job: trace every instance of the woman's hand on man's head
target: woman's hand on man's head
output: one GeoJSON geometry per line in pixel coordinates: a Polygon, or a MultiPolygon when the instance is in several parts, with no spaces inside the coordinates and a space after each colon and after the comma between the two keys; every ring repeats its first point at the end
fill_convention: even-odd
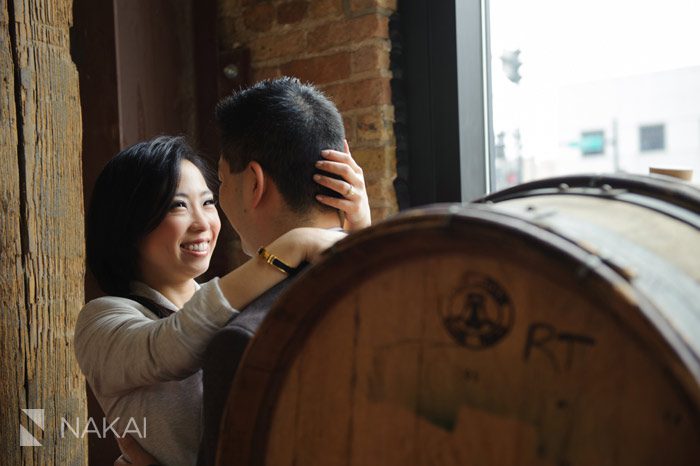
{"type": "Polygon", "coordinates": [[[318,174],[313,177],[317,183],[342,195],[342,198],[322,195],[317,195],[317,200],[324,204],[338,209],[344,213],[345,217],[344,228],[349,231],[355,231],[371,225],[371,215],[364,177],[362,168],[352,158],[347,141],[344,141],[344,152],[329,150],[322,151],[323,160],[317,162],[317,169],[340,176],[342,180],[318,174]]]}

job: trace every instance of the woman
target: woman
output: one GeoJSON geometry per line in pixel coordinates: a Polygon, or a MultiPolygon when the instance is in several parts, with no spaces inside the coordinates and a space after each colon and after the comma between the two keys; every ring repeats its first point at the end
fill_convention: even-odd
{"type": "MultiPolygon", "coordinates": [[[[76,353],[79,364],[109,420],[120,434],[126,430],[137,435],[139,443],[162,463],[171,466],[194,464],[200,436],[201,383],[200,358],[213,334],[252,300],[286,276],[257,256],[223,277],[198,285],[193,279],[207,270],[220,228],[220,222],[215,205],[215,183],[205,165],[180,137],[160,137],[127,148],[109,162],[97,180],[87,218],[87,261],[103,290],[110,295],[88,302],[79,315],[75,333],[76,353]],[[148,432],[140,432],[145,421],[148,432]]],[[[292,268],[306,260],[313,261],[319,253],[342,236],[340,232],[308,228],[289,231],[265,248],[292,268]]],[[[352,206],[346,204],[346,212],[368,211],[365,192],[362,177],[354,171],[343,179],[362,195],[353,196],[352,206]]],[[[335,152],[328,157],[356,166],[348,155],[335,152]]],[[[369,217],[360,215],[356,223],[350,227],[366,226],[369,217]]],[[[320,184],[343,189],[337,181],[322,179],[320,184]]],[[[333,199],[329,204],[344,205],[333,199]]]]}

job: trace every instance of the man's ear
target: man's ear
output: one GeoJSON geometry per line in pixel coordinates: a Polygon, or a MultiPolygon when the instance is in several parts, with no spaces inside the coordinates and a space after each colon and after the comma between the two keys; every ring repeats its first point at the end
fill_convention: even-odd
{"type": "Polygon", "coordinates": [[[268,187],[268,177],[259,163],[255,161],[251,161],[248,166],[253,184],[252,189],[251,207],[254,208],[258,207],[263,198],[268,187]]]}

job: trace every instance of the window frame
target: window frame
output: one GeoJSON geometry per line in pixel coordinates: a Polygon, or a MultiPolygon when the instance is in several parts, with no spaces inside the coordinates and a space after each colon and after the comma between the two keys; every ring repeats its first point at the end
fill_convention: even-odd
{"type": "Polygon", "coordinates": [[[493,185],[494,161],[491,155],[495,149],[491,113],[489,29],[488,0],[449,0],[437,2],[430,0],[401,0],[398,5],[402,50],[402,90],[406,98],[406,150],[402,151],[397,163],[405,174],[409,200],[403,205],[411,207],[440,202],[467,202],[487,194],[493,185]]]}

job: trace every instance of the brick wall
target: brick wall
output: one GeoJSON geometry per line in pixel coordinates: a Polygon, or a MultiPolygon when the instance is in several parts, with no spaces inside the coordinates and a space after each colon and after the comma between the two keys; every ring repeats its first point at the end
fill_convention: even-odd
{"type": "Polygon", "coordinates": [[[396,10],[396,0],[218,0],[219,36],[220,48],[225,51],[241,45],[250,48],[253,81],[284,75],[295,76],[319,86],[336,104],[344,117],[347,136],[353,156],[364,169],[374,222],[384,218],[398,211],[392,182],[396,175],[396,144],[393,132],[394,110],[391,100],[389,58],[390,47],[388,25],[389,16],[396,10]]]}

